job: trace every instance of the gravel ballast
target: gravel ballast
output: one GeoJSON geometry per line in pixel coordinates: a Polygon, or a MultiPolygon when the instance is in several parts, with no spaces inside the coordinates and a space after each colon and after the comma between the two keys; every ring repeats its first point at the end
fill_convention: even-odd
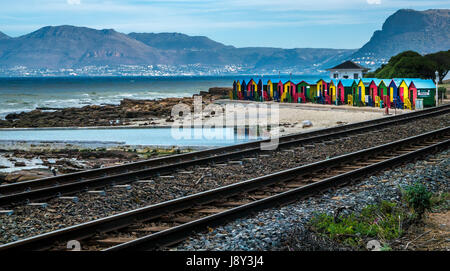
{"type": "MultiPolygon", "coordinates": [[[[450,187],[448,182],[450,177],[450,150],[426,157],[434,158],[433,162],[422,160],[391,170],[385,171],[375,176],[369,177],[353,185],[340,188],[333,192],[327,192],[322,195],[309,198],[278,208],[262,211],[250,217],[239,219],[225,225],[214,228],[211,232],[198,234],[190,238],[176,247],[175,250],[247,250],[307,250],[316,249],[307,240],[307,224],[315,213],[326,213],[332,215],[340,208],[342,214],[359,211],[368,205],[377,203],[382,200],[397,201],[401,200],[401,191],[405,186],[410,185],[415,181],[419,181],[425,184],[431,192],[448,192],[450,187]],[[293,235],[302,233],[306,238],[298,240],[291,248],[284,240],[292,240],[293,235]]],[[[344,247],[329,247],[330,250],[346,249],[344,247]]]]}

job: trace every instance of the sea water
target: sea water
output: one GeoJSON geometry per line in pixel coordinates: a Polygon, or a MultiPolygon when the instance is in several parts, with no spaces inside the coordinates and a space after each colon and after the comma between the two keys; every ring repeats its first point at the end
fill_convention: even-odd
{"type": "Polygon", "coordinates": [[[85,128],[78,129],[70,128],[61,128],[50,129],[0,129],[0,143],[19,141],[42,143],[40,142],[77,143],[86,143],[90,144],[99,143],[108,143],[114,145],[138,145],[161,146],[225,146],[260,139],[257,137],[244,134],[238,135],[235,133],[234,128],[210,128],[206,129],[198,128],[178,128],[178,130],[170,128],[85,128]]]}
{"type": "MultiPolygon", "coordinates": [[[[124,98],[137,99],[152,99],[174,97],[189,97],[202,91],[207,91],[211,87],[232,87],[233,81],[251,78],[262,78],[256,74],[252,76],[178,76],[156,77],[30,77],[12,78],[0,77],[0,119],[4,118],[7,114],[33,110],[39,107],[55,108],[76,107],[82,107],[88,105],[117,104],[124,98]]],[[[319,77],[309,76],[295,76],[296,80],[316,79],[319,77]]],[[[277,76],[266,76],[265,78],[295,79],[293,76],[277,76]]]]}

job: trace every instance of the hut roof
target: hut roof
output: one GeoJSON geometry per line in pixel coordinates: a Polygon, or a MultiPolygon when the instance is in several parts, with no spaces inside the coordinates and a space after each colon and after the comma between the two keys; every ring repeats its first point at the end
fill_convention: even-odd
{"type": "Polygon", "coordinates": [[[378,84],[382,81],[381,79],[373,78],[363,78],[362,80],[363,82],[368,84],[369,85],[370,85],[372,81],[377,85],[380,85],[378,84]]]}
{"type": "Polygon", "coordinates": [[[297,84],[297,85],[302,83],[306,83],[304,84],[310,85],[310,81],[309,83],[308,80],[300,80],[297,84]]]}
{"type": "Polygon", "coordinates": [[[331,70],[346,69],[357,70],[368,71],[369,69],[358,64],[349,60],[348,60],[332,68],[326,69],[327,70],[331,70]]]}
{"type": "Polygon", "coordinates": [[[414,81],[413,79],[414,85],[415,85],[417,89],[435,89],[436,87],[435,83],[430,79],[415,79],[414,81]]]}
{"type": "Polygon", "coordinates": [[[354,81],[354,79],[342,79],[339,81],[341,81],[344,87],[351,87],[353,85],[354,81]]]}
{"type": "Polygon", "coordinates": [[[395,86],[398,86],[398,83],[394,80],[396,79],[390,79],[389,84],[386,86],[390,86],[393,82],[395,86]]]}

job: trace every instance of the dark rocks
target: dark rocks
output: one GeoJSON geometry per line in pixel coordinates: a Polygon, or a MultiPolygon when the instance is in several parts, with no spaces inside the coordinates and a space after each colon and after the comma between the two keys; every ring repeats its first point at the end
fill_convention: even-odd
{"type": "MultiPolygon", "coordinates": [[[[125,99],[118,105],[92,105],[79,108],[68,108],[58,109],[53,112],[49,112],[38,110],[34,110],[30,112],[12,113],[7,115],[5,120],[0,120],[0,128],[25,127],[78,127],[101,126],[116,126],[136,120],[151,120],[155,118],[164,118],[171,116],[172,108],[177,104],[182,103],[191,107],[193,103],[193,98],[188,97],[186,98],[170,98],[154,100],[139,100],[125,99]]],[[[203,102],[207,104],[220,97],[214,94],[206,93],[203,96],[203,102]]],[[[214,93],[219,92],[217,89],[214,93]]]]}
{"type": "Polygon", "coordinates": [[[17,161],[19,162],[15,162],[14,165],[16,167],[25,167],[26,166],[25,162],[17,161]]]}
{"type": "Polygon", "coordinates": [[[212,95],[222,96],[229,95],[229,92],[232,91],[232,88],[222,87],[211,87],[213,88],[209,88],[208,93],[212,95]]]}

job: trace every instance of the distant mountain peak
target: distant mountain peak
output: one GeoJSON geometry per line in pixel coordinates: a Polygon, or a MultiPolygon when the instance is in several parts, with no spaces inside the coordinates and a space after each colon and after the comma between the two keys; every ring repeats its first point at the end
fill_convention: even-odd
{"type": "Polygon", "coordinates": [[[69,25],[62,25],[58,26],[46,26],[26,35],[20,37],[34,37],[38,38],[53,37],[74,37],[84,35],[82,36],[89,35],[102,35],[100,34],[110,35],[121,34],[112,29],[107,29],[99,30],[85,27],[81,27],[69,25]]]}
{"type": "Polygon", "coordinates": [[[232,46],[227,46],[221,43],[212,40],[207,37],[203,36],[191,36],[184,34],[175,32],[169,33],[170,32],[156,33],[137,33],[133,32],[127,35],[146,44],[152,47],[161,49],[184,50],[211,50],[227,48],[227,47],[232,48],[232,46]]]}
{"type": "Polygon", "coordinates": [[[9,39],[12,38],[2,32],[0,30],[0,39],[9,39]]]}
{"type": "Polygon", "coordinates": [[[391,56],[396,55],[404,51],[412,50],[422,54],[426,54],[450,49],[450,31],[448,31],[450,24],[450,9],[431,9],[423,11],[419,11],[410,9],[401,9],[396,12],[387,18],[382,27],[382,30],[377,30],[368,42],[351,57],[354,59],[363,59],[370,62],[380,60],[387,62],[391,56]]]}

